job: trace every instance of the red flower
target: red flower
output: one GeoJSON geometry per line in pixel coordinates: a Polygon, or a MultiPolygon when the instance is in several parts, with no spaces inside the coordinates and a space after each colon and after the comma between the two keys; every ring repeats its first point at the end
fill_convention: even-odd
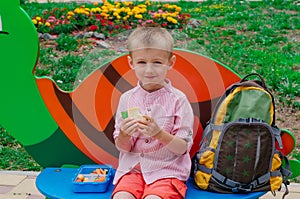
{"type": "Polygon", "coordinates": [[[94,14],[95,18],[98,20],[102,19],[101,18],[101,15],[99,14],[94,14]]]}
{"type": "Polygon", "coordinates": [[[91,25],[89,28],[90,31],[93,31],[98,30],[98,26],[96,25],[91,25]]]}
{"type": "Polygon", "coordinates": [[[125,25],[125,29],[131,29],[131,26],[127,25],[125,25]]]}
{"type": "Polygon", "coordinates": [[[168,24],[164,22],[165,23],[162,23],[163,28],[164,27],[168,26],[168,24]]]}

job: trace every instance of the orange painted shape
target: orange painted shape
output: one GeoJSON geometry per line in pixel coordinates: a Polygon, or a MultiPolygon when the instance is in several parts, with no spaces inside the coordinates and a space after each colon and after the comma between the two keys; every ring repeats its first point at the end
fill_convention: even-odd
{"type": "Polygon", "coordinates": [[[104,75],[102,75],[97,85],[97,86],[95,94],[96,102],[95,107],[97,118],[98,121],[100,125],[100,129],[104,130],[107,126],[109,122],[113,117],[114,113],[116,112],[117,106],[118,105],[115,100],[112,100],[112,95],[114,91],[119,93],[117,97],[121,97],[121,93],[117,91],[115,91],[116,89],[115,88],[108,80],[104,75]]]}
{"type": "Polygon", "coordinates": [[[96,145],[94,141],[88,138],[83,132],[78,129],[77,129],[79,137],[84,146],[84,148],[80,148],[78,149],[83,149],[89,152],[91,155],[87,156],[90,157],[95,163],[100,164],[109,164],[113,166],[115,168],[117,168],[118,164],[118,158],[112,155],[97,145],[96,145]]]}
{"type": "Polygon", "coordinates": [[[276,142],[276,148],[282,152],[284,156],[285,155],[286,156],[292,152],[295,147],[295,138],[291,133],[291,132],[283,130],[281,130],[281,136],[283,147],[281,150],[279,146],[276,142]]]}
{"type": "MultiPolygon", "coordinates": [[[[216,62],[210,59],[200,55],[185,51],[175,51],[175,56],[176,54],[178,62],[177,64],[181,65],[179,70],[191,83],[195,91],[199,91],[199,93],[197,92],[197,100],[200,102],[207,101],[221,96],[227,87],[236,82],[240,80],[239,76],[230,70],[216,62]],[[183,60],[187,61],[192,69],[188,69],[184,64],[185,62],[183,60]],[[198,76],[193,76],[196,74],[198,76]]],[[[178,66],[174,66],[175,69],[178,66]]],[[[180,85],[177,86],[180,87],[180,85]]]]}
{"type": "MultiPolygon", "coordinates": [[[[56,96],[54,89],[54,84],[51,80],[47,79],[43,78],[45,79],[36,79],[37,84],[41,95],[50,113],[53,117],[57,123],[58,125],[66,135],[77,147],[82,148],[83,148],[82,142],[81,141],[77,133],[73,133],[67,134],[66,131],[76,132],[77,130],[74,123],[73,122],[65,111],[61,104],[56,96]]],[[[85,149],[84,153],[89,154],[85,149]]]]}
{"type": "Polygon", "coordinates": [[[97,70],[85,79],[79,86],[79,87],[74,90],[74,92],[70,93],[71,96],[74,104],[77,106],[80,111],[89,122],[97,129],[101,128],[100,127],[98,123],[97,116],[95,108],[95,104],[98,103],[96,97],[95,99],[95,95],[97,87],[97,83],[102,75],[101,71],[97,70]]]}
{"type": "MultiPolygon", "coordinates": [[[[81,151],[88,157],[94,161],[100,163],[108,162],[116,165],[117,159],[96,145],[84,135],[84,133],[79,130],[71,119],[65,111],[61,104],[56,96],[53,86],[56,86],[51,80],[47,79],[37,79],[36,81],[40,91],[42,97],[49,111],[61,129],[72,143],[81,151]]],[[[62,92],[64,91],[59,91],[62,92]]]]}
{"type": "Polygon", "coordinates": [[[122,77],[124,79],[130,84],[133,86],[136,86],[137,84],[138,79],[137,79],[134,71],[132,70],[131,69],[128,63],[127,56],[129,55],[124,55],[112,61],[111,63],[114,68],[122,77]]]}
{"type": "Polygon", "coordinates": [[[193,139],[194,142],[192,147],[190,151],[190,157],[193,157],[200,148],[200,142],[202,138],[203,134],[203,128],[200,122],[198,117],[195,116],[194,119],[194,129],[193,127],[195,137],[193,139]]]}

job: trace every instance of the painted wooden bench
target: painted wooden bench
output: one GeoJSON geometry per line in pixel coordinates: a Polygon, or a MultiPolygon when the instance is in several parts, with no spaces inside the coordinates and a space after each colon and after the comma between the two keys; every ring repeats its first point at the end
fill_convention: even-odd
{"type": "MultiPolygon", "coordinates": [[[[76,168],[57,168],[53,167],[51,168],[47,168],[42,171],[39,175],[36,180],[37,187],[40,192],[48,198],[59,199],[63,198],[68,199],[88,199],[97,198],[106,199],[110,198],[110,196],[113,190],[113,185],[111,184],[106,192],[102,193],[77,193],[73,192],[73,187],[72,180],[76,174],[77,170],[76,168]]],[[[195,188],[193,184],[193,179],[190,178],[187,182],[188,189],[187,192],[186,199],[207,199],[205,198],[214,199],[221,199],[225,198],[234,199],[252,199],[257,198],[265,194],[267,192],[256,192],[245,194],[223,194],[204,191],[195,188]]]]}
{"type": "MultiPolygon", "coordinates": [[[[47,77],[36,77],[33,72],[38,59],[39,51],[39,41],[38,34],[30,18],[20,6],[20,0],[1,0],[0,5],[0,53],[1,57],[0,78],[1,91],[4,97],[0,97],[0,124],[15,138],[21,143],[29,154],[45,169],[38,178],[37,185],[42,192],[48,193],[43,185],[49,183],[49,188],[53,185],[43,177],[51,168],[60,167],[65,164],[73,164],[78,165],[95,163],[100,164],[111,164],[116,168],[118,161],[118,151],[115,146],[112,136],[114,125],[114,116],[119,98],[122,93],[136,85],[137,81],[126,60],[126,53],[100,66],[86,78],[82,82],[77,88],[70,92],[62,91],[55,82],[47,77]]],[[[174,86],[185,92],[192,106],[195,115],[194,124],[194,144],[190,153],[191,158],[199,148],[199,143],[201,139],[203,130],[217,101],[227,87],[240,79],[239,75],[217,61],[194,52],[178,49],[174,52],[177,57],[177,61],[174,67],[169,73],[168,77],[172,82],[174,86]]],[[[296,145],[290,135],[285,133],[287,137],[283,150],[288,154],[296,145]]],[[[195,190],[188,194],[197,194],[195,190]]],[[[66,175],[70,171],[66,170],[66,175]]],[[[189,190],[193,190],[192,185],[189,190]]]]}

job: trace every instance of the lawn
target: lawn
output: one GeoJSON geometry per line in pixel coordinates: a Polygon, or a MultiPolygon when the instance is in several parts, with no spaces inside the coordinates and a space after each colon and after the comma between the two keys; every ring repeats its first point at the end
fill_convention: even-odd
{"type": "MultiPolygon", "coordinates": [[[[88,10],[95,9],[103,5],[84,4],[48,3],[44,4],[30,3],[25,3],[21,5],[32,19],[40,33],[49,33],[54,39],[40,39],[40,56],[35,75],[40,76],[48,76],[54,79],[63,90],[72,90],[78,83],[78,71],[93,49],[98,48],[104,61],[108,60],[125,51],[120,38],[137,25],[145,25],[145,23],[157,23],[169,29],[173,33],[177,47],[195,51],[219,61],[243,76],[251,72],[256,72],[265,77],[268,86],[276,96],[277,114],[277,122],[279,127],[284,127],[293,131],[299,142],[300,118],[300,86],[299,82],[300,76],[300,6],[294,1],[273,0],[275,1],[253,1],[249,2],[243,1],[225,1],[187,2],[170,3],[166,9],[165,3],[140,2],[133,5],[139,5],[138,16],[121,20],[116,13],[105,12],[111,17],[103,21],[88,17],[83,13],[76,13],[76,9],[88,10]],[[166,13],[164,9],[177,10],[176,17],[169,15],[164,18],[160,15],[151,22],[149,10],[153,13],[162,10],[161,14],[166,13]],[[55,15],[58,25],[51,28],[51,21],[47,25],[45,20],[39,23],[39,19],[47,18],[51,15],[55,15]],[[102,33],[103,40],[83,35],[90,31],[102,33]],[[107,48],[99,48],[99,41],[103,41],[112,46],[107,48]],[[62,23],[70,16],[78,16],[70,23],[62,23]],[[148,12],[143,12],[142,7],[148,12]]],[[[0,133],[0,151],[1,155],[0,168],[11,170],[41,170],[40,166],[34,162],[18,142],[10,136],[2,127],[0,133]]],[[[94,69],[92,63],[90,68],[86,68],[81,80],[94,69]]],[[[105,17],[99,9],[94,17],[105,17]]],[[[297,150],[292,155],[298,155],[297,150]]]]}

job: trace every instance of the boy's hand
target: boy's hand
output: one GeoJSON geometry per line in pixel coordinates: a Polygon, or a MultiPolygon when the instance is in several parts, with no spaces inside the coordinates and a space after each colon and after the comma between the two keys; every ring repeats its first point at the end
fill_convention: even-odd
{"type": "Polygon", "coordinates": [[[161,129],[153,119],[149,116],[143,116],[145,119],[138,120],[139,131],[144,134],[152,137],[153,136],[154,136],[160,132],[161,130],[161,129]]]}
{"type": "Polygon", "coordinates": [[[120,134],[123,136],[130,136],[135,132],[138,130],[139,126],[139,125],[136,119],[132,118],[127,118],[123,120],[120,127],[120,134]]]}

